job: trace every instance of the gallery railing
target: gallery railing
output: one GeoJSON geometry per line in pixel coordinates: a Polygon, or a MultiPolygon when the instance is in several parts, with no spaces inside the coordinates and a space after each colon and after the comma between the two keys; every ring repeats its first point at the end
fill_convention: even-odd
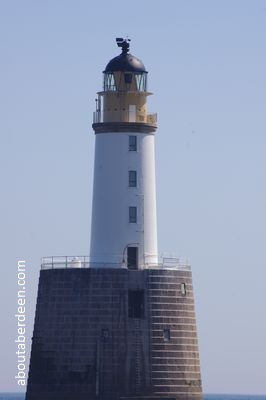
{"type": "MultiPolygon", "coordinates": [[[[110,263],[112,262],[93,262],[89,256],[52,256],[48,257],[43,257],[41,260],[41,270],[51,269],[80,268],[128,268],[124,262],[110,263]]],[[[162,268],[180,270],[186,271],[190,271],[190,267],[188,263],[180,260],[179,258],[173,257],[160,257],[158,263],[145,262],[142,269],[151,269],[162,268]]]]}
{"type": "Polygon", "coordinates": [[[93,114],[93,121],[94,123],[117,122],[126,122],[141,123],[145,123],[156,126],[157,122],[157,113],[146,114],[142,113],[138,113],[134,111],[120,110],[116,110],[118,111],[95,111],[93,114]]]}

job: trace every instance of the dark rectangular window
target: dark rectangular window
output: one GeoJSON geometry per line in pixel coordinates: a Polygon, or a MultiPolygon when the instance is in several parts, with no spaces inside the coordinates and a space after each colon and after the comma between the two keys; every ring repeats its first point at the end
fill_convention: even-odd
{"type": "Polygon", "coordinates": [[[171,337],[170,333],[170,329],[164,329],[163,332],[163,338],[164,342],[169,342],[171,337]]]}
{"type": "Polygon", "coordinates": [[[185,283],[181,283],[181,293],[184,297],[186,294],[186,284],[185,283]]]}
{"type": "Polygon", "coordinates": [[[131,73],[125,73],[124,75],[124,79],[126,84],[130,84],[132,83],[132,79],[133,77],[131,73]]]}
{"type": "Polygon", "coordinates": [[[101,331],[101,337],[103,340],[107,340],[109,337],[109,329],[105,328],[104,327],[101,331]]]}
{"type": "Polygon", "coordinates": [[[129,151],[137,151],[137,136],[129,136],[129,151]]]}
{"type": "Polygon", "coordinates": [[[134,318],[143,319],[144,317],[144,290],[129,290],[128,293],[128,317],[130,318],[134,318]]]}
{"type": "Polygon", "coordinates": [[[128,269],[134,270],[138,269],[138,247],[134,246],[135,247],[127,247],[127,265],[128,269]]]}
{"type": "Polygon", "coordinates": [[[137,207],[131,206],[129,208],[129,222],[132,223],[136,223],[137,221],[137,207]]]}
{"type": "Polygon", "coordinates": [[[130,172],[129,170],[129,187],[136,187],[137,185],[137,171],[135,171],[131,170],[130,172]]]}

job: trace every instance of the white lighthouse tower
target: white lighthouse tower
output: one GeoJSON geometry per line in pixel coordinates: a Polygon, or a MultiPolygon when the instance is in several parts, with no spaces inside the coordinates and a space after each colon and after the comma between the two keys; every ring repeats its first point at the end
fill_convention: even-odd
{"type": "Polygon", "coordinates": [[[155,174],[154,135],[156,128],[156,114],[148,114],[147,107],[147,97],[153,93],[147,92],[147,72],[142,62],[137,58],[129,53],[129,39],[117,38],[117,44],[122,50],[121,54],[110,61],[103,72],[103,91],[99,92],[94,115],[93,128],[96,134],[93,197],[90,257],[91,267],[125,267],[131,269],[143,269],[158,263],[157,246],[156,201],[155,174]]]}
{"type": "Polygon", "coordinates": [[[70,256],[42,258],[26,400],[202,400],[202,390],[191,267],[176,260],[158,260],[157,245],[154,141],[156,127],[156,115],[148,114],[147,109],[147,72],[142,62],[128,53],[130,40],[117,39],[118,46],[122,48],[122,53],[109,62],[104,71],[103,91],[99,92],[93,126],[96,139],[90,258],[70,256]]]}

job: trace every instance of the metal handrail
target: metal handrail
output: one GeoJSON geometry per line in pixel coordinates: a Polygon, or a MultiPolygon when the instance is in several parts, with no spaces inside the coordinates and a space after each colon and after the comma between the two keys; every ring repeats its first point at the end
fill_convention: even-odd
{"type": "MultiPolygon", "coordinates": [[[[89,256],[49,256],[41,259],[41,270],[52,269],[56,269],[79,268],[95,268],[99,267],[104,268],[126,268],[125,264],[121,263],[101,262],[93,262],[89,256]]],[[[180,270],[185,271],[190,271],[190,266],[185,262],[181,262],[179,258],[173,257],[162,257],[157,263],[145,262],[143,267],[146,269],[155,269],[159,268],[180,270]]]]}
{"type": "Polygon", "coordinates": [[[93,114],[93,122],[95,123],[112,122],[126,122],[141,123],[145,123],[153,125],[156,125],[157,121],[157,113],[142,114],[137,112],[133,112],[126,110],[108,111],[104,111],[98,110],[100,111],[95,111],[93,114]]]}

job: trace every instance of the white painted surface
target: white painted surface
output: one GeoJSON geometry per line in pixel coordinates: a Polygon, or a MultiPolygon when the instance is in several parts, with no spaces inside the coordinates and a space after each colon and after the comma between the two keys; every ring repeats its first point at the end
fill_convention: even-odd
{"type": "Polygon", "coordinates": [[[129,105],[129,122],[136,122],[136,105],[129,105]]]}
{"type": "Polygon", "coordinates": [[[157,249],[157,230],[156,207],[154,134],[122,132],[118,133],[108,133],[96,134],[93,197],[90,253],[92,266],[99,267],[103,264],[110,266],[122,267],[122,263],[126,256],[127,246],[136,245],[139,249],[139,268],[144,268],[146,264],[158,262],[157,249]],[[128,170],[137,170],[137,188],[128,187],[128,170]],[[137,223],[129,223],[129,206],[137,206],[138,214],[137,223]],[[129,135],[137,135],[137,151],[129,151],[129,135]]]}

